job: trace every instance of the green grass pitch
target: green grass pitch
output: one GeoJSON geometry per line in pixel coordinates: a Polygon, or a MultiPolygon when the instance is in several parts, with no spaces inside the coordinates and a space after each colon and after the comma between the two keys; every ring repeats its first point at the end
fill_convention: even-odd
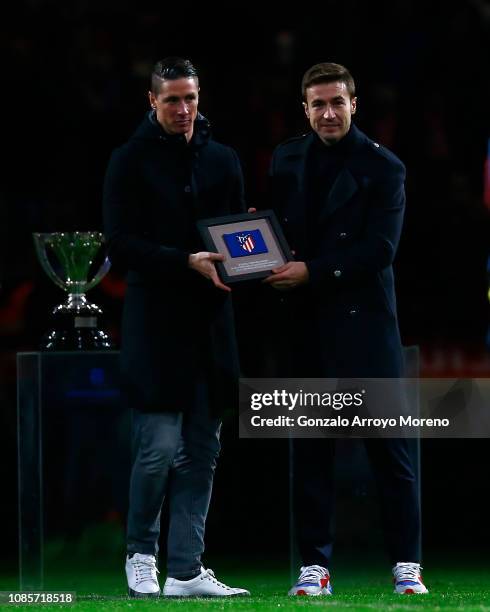
{"type": "MultiPolygon", "coordinates": [[[[336,610],[401,610],[405,611],[422,608],[429,610],[490,611],[490,564],[476,563],[472,566],[463,562],[452,564],[447,560],[437,563],[426,561],[424,579],[430,591],[429,595],[417,595],[401,596],[393,594],[390,579],[390,568],[385,564],[365,562],[362,566],[358,560],[355,566],[346,562],[336,564],[332,572],[333,596],[313,598],[309,597],[289,598],[286,593],[290,585],[290,572],[287,564],[268,564],[263,561],[239,560],[217,560],[209,565],[215,570],[219,579],[231,585],[248,588],[252,593],[251,597],[224,599],[169,600],[164,598],[156,600],[130,600],[126,598],[123,563],[118,567],[99,563],[96,568],[92,562],[90,572],[85,564],[75,568],[72,563],[64,567],[48,568],[46,575],[45,590],[77,591],[77,601],[73,606],[59,605],[3,605],[2,609],[23,610],[33,609],[52,610],[73,609],[81,612],[126,610],[135,612],[161,609],[166,611],[209,610],[249,610],[266,611],[318,609],[328,606],[336,610]]],[[[18,590],[17,576],[3,576],[0,580],[0,590],[18,590]]]]}

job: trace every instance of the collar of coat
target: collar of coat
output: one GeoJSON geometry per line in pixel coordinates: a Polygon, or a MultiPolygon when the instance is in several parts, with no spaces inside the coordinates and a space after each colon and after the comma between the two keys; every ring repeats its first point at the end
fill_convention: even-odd
{"type": "Polygon", "coordinates": [[[372,141],[352,123],[349,132],[339,142],[328,147],[322,144],[316,133],[312,131],[297,137],[292,138],[282,143],[279,147],[281,150],[284,146],[283,153],[286,157],[293,156],[304,155],[309,151],[311,146],[320,147],[324,146],[326,150],[333,153],[346,154],[352,153],[372,141]]]}
{"type": "MultiPolygon", "coordinates": [[[[322,223],[326,219],[336,210],[342,206],[354,196],[359,189],[359,182],[366,184],[371,180],[368,176],[354,176],[350,168],[353,155],[364,149],[367,144],[373,149],[380,146],[373,142],[352,123],[349,133],[340,142],[332,147],[339,147],[338,154],[345,155],[346,160],[332,186],[326,203],[322,208],[318,223],[322,223]]],[[[303,198],[307,190],[306,181],[307,174],[306,167],[309,153],[312,148],[319,145],[318,137],[313,131],[302,136],[290,139],[278,147],[277,152],[285,164],[297,177],[297,184],[296,195],[292,194],[293,198],[303,198]]],[[[292,208],[298,211],[304,211],[305,207],[300,205],[292,208]]]]}
{"type": "MultiPolygon", "coordinates": [[[[147,140],[157,140],[171,145],[180,146],[188,144],[183,134],[173,135],[167,133],[156,119],[156,111],[152,110],[147,113],[142,122],[135,132],[132,138],[147,140]]],[[[198,113],[194,125],[193,136],[189,144],[192,148],[197,149],[207,144],[211,137],[211,130],[209,122],[202,114],[198,113]]]]}

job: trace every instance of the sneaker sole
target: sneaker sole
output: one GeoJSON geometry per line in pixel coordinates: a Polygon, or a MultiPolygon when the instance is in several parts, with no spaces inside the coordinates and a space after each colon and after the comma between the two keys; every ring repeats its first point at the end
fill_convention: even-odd
{"type": "Polygon", "coordinates": [[[140,599],[156,598],[160,597],[160,591],[153,593],[143,593],[135,591],[132,589],[128,587],[128,596],[131,598],[142,598],[140,599]]]}
{"type": "Polygon", "coordinates": [[[333,594],[328,592],[311,593],[307,593],[305,590],[301,589],[297,591],[297,592],[289,594],[288,595],[292,597],[299,596],[313,597],[326,596],[330,596],[333,594]]]}
{"type": "Polygon", "coordinates": [[[225,599],[239,597],[249,597],[250,594],[239,593],[235,594],[225,595],[213,595],[209,594],[191,595],[171,595],[163,593],[162,597],[166,598],[177,599],[225,599]]]}

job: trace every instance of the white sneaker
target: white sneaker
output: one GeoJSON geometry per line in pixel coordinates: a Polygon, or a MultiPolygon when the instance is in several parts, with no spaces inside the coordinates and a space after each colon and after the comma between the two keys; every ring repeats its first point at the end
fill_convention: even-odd
{"type": "Polygon", "coordinates": [[[201,567],[201,573],[193,579],[184,581],[168,577],[163,588],[163,595],[169,597],[222,597],[245,596],[250,595],[250,592],[241,588],[232,588],[218,581],[215,576],[212,570],[201,567]]]}
{"type": "Polygon", "coordinates": [[[138,598],[157,597],[161,594],[157,574],[159,572],[156,566],[156,561],[155,556],[138,553],[134,553],[132,557],[127,556],[125,566],[128,584],[128,593],[130,597],[138,598]]]}
{"type": "Polygon", "coordinates": [[[419,563],[399,562],[393,567],[394,582],[395,586],[394,592],[398,594],[424,594],[428,593],[428,590],[423,583],[420,571],[422,569],[419,563]]]}
{"type": "Polygon", "coordinates": [[[309,596],[332,595],[333,591],[330,581],[330,575],[328,569],[318,565],[302,566],[300,575],[296,584],[289,590],[288,595],[291,596],[309,596]]]}

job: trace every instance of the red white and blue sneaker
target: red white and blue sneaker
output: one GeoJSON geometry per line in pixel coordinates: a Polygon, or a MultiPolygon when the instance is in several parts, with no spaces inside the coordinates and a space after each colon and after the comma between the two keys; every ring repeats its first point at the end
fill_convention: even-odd
{"type": "Polygon", "coordinates": [[[399,562],[393,567],[394,583],[395,587],[394,592],[398,594],[425,594],[429,591],[423,583],[422,577],[420,572],[422,568],[419,563],[399,562]]]}
{"type": "Polygon", "coordinates": [[[291,596],[309,596],[332,595],[333,591],[330,581],[330,575],[328,569],[318,565],[302,566],[301,569],[300,574],[296,584],[289,590],[288,595],[291,596]]]}

